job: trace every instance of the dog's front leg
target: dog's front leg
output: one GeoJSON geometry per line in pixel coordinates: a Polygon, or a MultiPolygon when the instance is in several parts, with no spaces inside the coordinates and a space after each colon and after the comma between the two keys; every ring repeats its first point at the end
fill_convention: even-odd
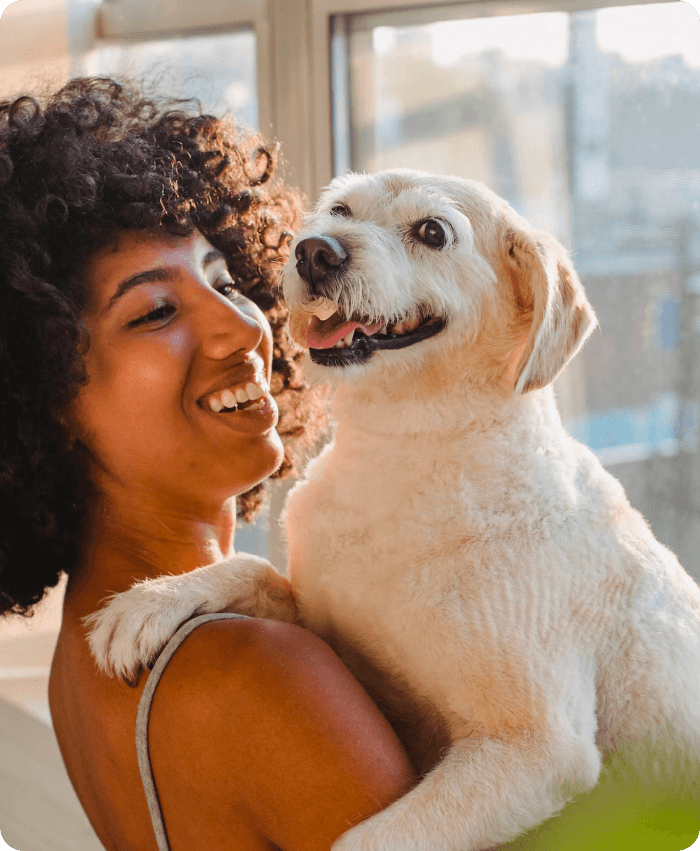
{"type": "Polygon", "coordinates": [[[509,840],[556,814],[569,799],[595,785],[600,769],[600,757],[593,741],[586,743],[572,738],[567,742],[537,744],[531,739],[523,737],[515,742],[492,738],[458,740],[438,766],[411,791],[386,809],[342,835],[333,846],[332,851],[479,851],[493,847],[509,840]]]}
{"type": "Polygon", "coordinates": [[[126,591],[111,597],[105,606],[86,619],[91,649],[99,667],[107,673],[119,675],[128,680],[133,679],[140,668],[151,662],[184,621],[196,615],[214,612],[230,611],[252,616],[297,623],[296,603],[288,580],[280,574],[264,559],[249,554],[238,554],[229,559],[179,575],[164,576],[139,582],[126,591]]]}

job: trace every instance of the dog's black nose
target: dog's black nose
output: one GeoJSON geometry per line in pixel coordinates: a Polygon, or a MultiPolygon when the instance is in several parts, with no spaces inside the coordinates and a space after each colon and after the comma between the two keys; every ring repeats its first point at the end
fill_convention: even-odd
{"type": "Polygon", "coordinates": [[[316,287],[326,279],[331,271],[338,270],[349,258],[348,248],[340,240],[327,236],[313,236],[302,240],[296,247],[295,254],[297,261],[296,268],[301,278],[309,285],[312,292],[318,292],[316,287]]]}

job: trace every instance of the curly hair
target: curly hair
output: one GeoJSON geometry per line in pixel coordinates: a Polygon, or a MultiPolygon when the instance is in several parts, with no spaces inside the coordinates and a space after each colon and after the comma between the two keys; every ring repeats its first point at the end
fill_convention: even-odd
{"type": "MultiPolygon", "coordinates": [[[[76,564],[88,489],[87,478],[71,454],[68,435],[60,417],[86,381],[83,359],[90,341],[81,318],[87,302],[80,271],[87,259],[120,229],[164,229],[175,235],[188,235],[197,229],[226,256],[229,270],[243,292],[265,312],[274,334],[272,390],[281,410],[279,430],[286,446],[280,476],[294,469],[294,448],[322,422],[315,396],[304,384],[298,365],[299,356],[283,331],[287,312],[276,296],[275,273],[287,255],[290,232],[298,222],[298,197],[271,180],[277,156],[256,134],[236,128],[231,120],[202,114],[196,102],[149,99],[139,89],[102,78],[75,79],[46,98],[26,96],[0,103],[0,512],[0,613],[25,613],[76,564]]],[[[262,501],[260,485],[238,499],[239,517],[252,520],[262,501]]]]}

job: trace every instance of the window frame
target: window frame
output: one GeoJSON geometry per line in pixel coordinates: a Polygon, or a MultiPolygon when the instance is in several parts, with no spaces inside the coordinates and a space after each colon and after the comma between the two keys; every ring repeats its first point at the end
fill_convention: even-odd
{"type": "Polygon", "coordinates": [[[205,0],[196,4],[183,0],[102,0],[98,11],[97,38],[113,41],[200,34],[251,28],[256,35],[258,96],[261,133],[282,143],[285,179],[313,200],[333,176],[333,115],[332,20],[335,16],[372,15],[379,26],[387,16],[387,23],[403,25],[464,18],[560,11],[567,12],[611,6],[638,5],[674,0],[205,0]]]}
{"type": "Polygon", "coordinates": [[[140,0],[102,0],[98,10],[96,25],[96,37],[98,42],[134,42],[159,39],[252,30],[256,39],[256,74],[259,124],[261,129],[272,127],[273,119],[271,112],[269,36],[268,32],[266,0],[208,0],[196,4],[183,0],[149,0],[148,4],[140,0]]]}

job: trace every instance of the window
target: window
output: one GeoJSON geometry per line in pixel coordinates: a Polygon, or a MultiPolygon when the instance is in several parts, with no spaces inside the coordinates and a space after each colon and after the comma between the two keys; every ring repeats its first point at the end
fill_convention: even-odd
{"type": "Polygon", "coordinates": [[[406,166],[478,179],[509,200],[535,226],[555,234],[569,249],[602,326],[556,384],[560,408],[571,433],[590,446],[626,487],[631,502],[645,514],[657,536],[677,553],[685,567],[700,580],[700,454],[697,449],[700,393],[700,147],[697,143],[697,117],[700,113],[700,24],[697,13],[685,2],[570,10],[504,15],[504,4],[463,4],[440,10],[344,15],[333,18],[334,166],[336,172],[406,166]]]}
{"type": "Polygon", "coordinates": [[[173,96],[199,98],[203,109],[217,114],[228,110],[247,126],[255,129],[258,125],[258,104],[256,78],[256,40],[253,30],[241,30],[220,34],[211,34],[151,39],[140,41],[112,41],[101,44],[93,53],[87,64],[88,73],[111,76],[117,79],[144,77],[158,84],[159,90],[173,96]]]}

